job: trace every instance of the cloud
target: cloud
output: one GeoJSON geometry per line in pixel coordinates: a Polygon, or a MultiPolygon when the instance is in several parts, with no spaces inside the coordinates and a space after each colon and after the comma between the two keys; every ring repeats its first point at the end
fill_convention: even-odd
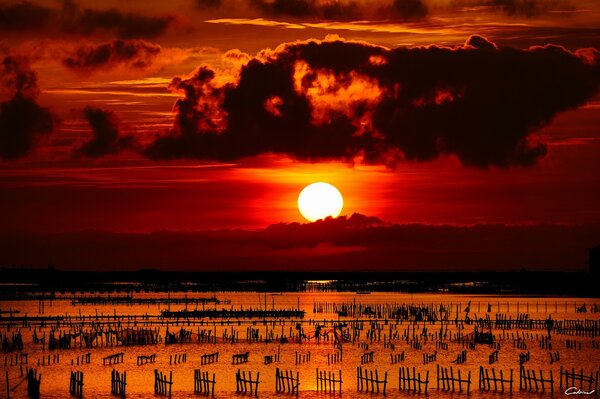
{"type": "Polygon", "coordinates": [[[390,15],[398,19],[405,20],[417,20],[422,19],[426,17],[428,13],[428,8],[424,2],[420,0],[394,0],[391,6],[387,7],[382,7],[386,15],[390,15]]]}
{"type": "Polygon", "coordinates": [[[329,1],[309,0],[252,0],[251,4],[257,9],[267,16],[282,16],[296,18],[302,18],[322,20],[339,20],[344,21],[361,19],[365,10],[360,7],[357,2],[353,1],[342,2],[338,1],[333,2],[329,1]]]}
{"type": "Polygon", "coordinates": [[[300,160],[338,159],[350,162],[358,158],[370,163],[393,164],[399,160],[430,161],[444,155],[455,155],[465,164],[482,168],[493,166],[531,165],[546,154],[546,146],[534,134],[559,113],[582,105],[597,92],[600,82],[600,68],[597,49],[585,49],[574,52],[555,45],[538,46],[527,49],[501,48],[483,37],[473,35],[460,47],[400,47],[392,49],[331,37],[324,41],[312,40],[281,45],[274,51],[264,51],[241,67],[238,80],[224,85],[218,83],[217,72],[203,65],[189,77],[174,78],[170,88],[185,94],[174,106],[176,119],[173,129],[155,140],[144,152],[153,159],[193,158],[226,161],[268,153],[284,154],[300,160]]]}
{"type": "Polygon", "coordinates": [[[82,155],[91,158],[95,158],[108,155],[113,155],[125,149],[135,149],[137,145],[134,137],[130,135],[121,136],[120,131],[120,122],[113,112],[100,109],[95,107],[87,106],[83,111],[85,117],[92,130],[93,135],[91,139],[83,144],[80,148],[76,150],[76,155],[82,155]]]}
{"type": "Polygon", "coordinates": [[[197,9],[219,18],[250,18],[263,17],[280,19],[285,18],[301,21],[402,21],[407,22],[422,21],[432,16],[440,16],[447,17],[449,12],[467,12],[471,13],[496,15],[500,13],[510,17],[529,18],[552,15],[567,15],[578,10],[571,0],[449,0],[445,1],[425,0],[274,0],[251,0],[247,1],[231,0],[196,0],[195,4],[197,9]]]}
{"type": "Polygon", "coordinates": [[[40,106],[35,102],[39,92],[37,81],[37,75],[27,65],[25,60],[9,56],[2,61],[0,76],[2,97],[8,99],[0,103],[0,158],[7,159],[17,159],[26,156],[35,145],[40,137],[50,134],[54,129],[58,119],[46,108],[40,106]]]}
{"type": "Polygon", "coordinates": [[[65,58],[62,63],[68,68],[74,70],[88,72],[98,69],[106,69],[121,65],[135,69],[145,69],[152,65],[152,64],[161,51],[161,46],[141,40],[129,40],[118,39],[105,43],[96,44],[90,45],[83,45],[74,50],[74,54],[65,58]]]}
{"type": "Polygon", "coordinates": [[[486,0],[480,5],[499,9],[509,16],[534,17],[551,12],[563,11],[573,11],[574,9],[573,5],[568,1],[562,0],[546,0],[542,1],[538,0],[486,0]]]}
{"type": "Polygon", "coordinates": [[[286,18],[301,21],[354,21],[377,20],[414,21],[421,20],[427,17],[429,11],[424,0],[373,0],[369,1],[345,0],[252,0],[245,2],[238,2],[234,0],[196,0],[197,8],[215,17],[228,18],[235,16],[242,18],[256,18],[257,16],[277,19],[286,18]]]}
{"type": "Polygon", "coordinates": [[[0,32],[8,33],[13,32],[25,32],[60,35],[78,35],[87,36],[102,33],[111,34],[121,38],[155,37],[164,33],[175,21],[172,16],[149,16],[133,13],[125,13],[113,8],[104,10],[100,10],[88,8],[83,8],[73,0],[63,0],[61,9],[51,8],[26,1],[18,3],[5,3],[0,6],[0,32]]]}
{"type": "Polygon", "coordinates": [[[213,9],[221,7],[223,4],[223,0],[196,0],[196,4],[198,8],[203,9],[213,9]]]}
{"type": "Polygon", "coordinates": [[[191,231],[158,231],[146,233],[135,233],[100,231],[85,231],[61,233],[40,233],[0,231],[0,265],[47,264],[51,261],[60,268],[86,270],[132,270],[151,267],[165,270],[226,271],[282,270],[291,271],[439,271],[443,270],[466,271],[516,271],[524,267],[530,270],[584,271],[588,248],[598,243],[599,225],[562,225],[540,224],[523,226],[515,225],[491,224],[464,226],[413,224],[386,224],[375,218],[361,214],[310,223],[280,223],[261,230],[226,229],[191,231]]]}

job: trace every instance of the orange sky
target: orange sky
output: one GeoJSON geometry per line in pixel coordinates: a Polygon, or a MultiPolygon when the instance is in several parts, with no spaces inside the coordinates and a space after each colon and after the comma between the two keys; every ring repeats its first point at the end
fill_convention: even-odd
{"type": "MultiPolygon", "coordinates": [[[[178,0],[167,2],[77,1],[33,0],[29,3],[0,1],[0,55],[4,58],[0,94],[3,106],[0,133],[0,231],[51,232],[90,230],[149,232],[158,230],[261,229],[275,223],[305,222],[295,206],[299,191],[313,181],[326,181],[340,188],[345,200],[344,215],[356,213],[378,217],[385,224],[419,223],[470,226],[478,223],[600,225],[600,108],[598,52],[581,48],[600,48],[600,4],[594,0],[545,2],[541,0],[367,0],[363,2],[311,0],[245,2],[241,0],[178,0]],[[16,154],[11,105],[20,94],[33,103],[48,123],[53,120],[51,131],[33,134],[23,142],[26,149],[16,154]],[[401,49],[432,45],[448,48],[443,62],[412,70],[417,54],[401,49]],[[293,71],[291,91],[279,90],[278,74],[288,70],[288,58],[293,71]],[[489,54],[496,51],[502,59],[474,65],[469,54],[489,54]],[[532,47],[557,44],[562,61],[555,62],[550,50],[532,47]],[[156,138],[185,136],[192,121],[195,128],[186,141],[156,138]],[[509,67],[489,72],[484,69],[502,61],[509,67]],[[270,65],[271,73],[249,68],[251,64],[270,65]],[[362,52],[371,54],[366,65],[353,56],[362,52]],[[412,134],[436,136],[426,143],[412,134]],[[512,55],[506,48],[520,50],[512,64],[512,55]],[[211,77],[199,77],[202,65],[211,77]],[[288,140],[278,138],[297,128],[288,140]],[[547,86],[555,75],[557,88],[547,86]],[[522,94],[502,89],[514,86],[522,94]],[[95,130],[105,135],[92,140],[95,130]],[[23,76],[34,81],[19,84],[23,76]]],[[[423,57],[436,57],[435,48],[423,47],[423,57]]],[[[30,108],[23,119],[35,119],[30,108]]]]}

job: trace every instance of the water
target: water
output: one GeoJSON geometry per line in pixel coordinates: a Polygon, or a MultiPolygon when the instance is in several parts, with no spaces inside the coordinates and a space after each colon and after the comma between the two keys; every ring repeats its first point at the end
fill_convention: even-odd
{"type": "MultiPolygon", "coordinates": [[[[528,349],[514,348],[512,336],[518,330],[492,330],[501,346],[497,362],[489,366],[488,359],[493,350],[486,344],[467,350],[467,362],[459,365],[452,362],[463,349],[461,342],[449,342],[448,350],[438,349],[436,362],[424,365],[422,353],[431,354],[437,349],[433,340],[422,341],[422,350],[413,350],[405,340],[393,339],[395,349],[384,348],[383,335],[389,337],[390,327],[400,335],[407,330],[412,337],[413,327],[418,335],[425,327],[429,333],[440,332],[441,324],[401,322],[380,319],[381,341],[372,341],[365,336],[370,324],[368,316],[362,315],[364,328],[358,341],[343,344],[343,362],[327,365],[327,354],[337,353],[333,342],[249,343],[245,342],[247,327],[256,328],[262,336],[271,331],[276,335],[295,333],[297,320],[271,320],[266,326],[263,320],[224,321],[220,320],[202,320],[202,325],[197,325],[198,320],[180,321],[177,325],[169,324],[170,332],[184,328],[193,331],[192,343],[100,348],[77,348],[49,351],[32,342],[33,326],[20,327],[24,342],[23,353],[28,353],[28,365],[42,373],[41,394],[48,399],[69,397],[69,374],[71,370],[84,371],[84,397],[109,398],[111,370],[127,371],[127,398],[144,398],[154,395],[154,370],[173,373],[173,398],[197,397],[193,392],[193,375],[196,368],[216,375],[215,398],[229,398],[235,396],[235,374],[238,369],[260,373],[259,397],[268,398],[282,395],[275,393],[275,368],[285,369],[300,373],[300,396],[304,398],[321,398],[327,395],[316,392],[316,369],[330,370],[343,376],[343,398],[360,398],[371,395],[357,391],[357,368],[364,353],[374,351],[374,362],[362,366],[369,370],[377,370],[381,379],[387,371],[387,398],[398,398],[410,395],[398,390],[399,367],[415,367],[423,376],[429,371],[429,395],[450,397],[467,395],[463,393],[445,393],[436,389],[436,366],[453,367],[454,374],[460,369],[463,377],[471,373],[471,395],[489,397],[494,393],[481,393],[478,388],[479,366],[504,370],[505,376],[513,369],[513,398],[531,397],[531,393],[519,391],[519,354],[530,351],[530,360],[524,364],[527,369],[543,370],[545,376],[553,375],[555,396],[563,396],[559,389],[560,367],[583,369],[588,374],[600,370],[600,349],[594,348],[592,342],[600,343],[598,338],[552,334],[552,352],[560,351],[560,361],[550,364],[548,350],[540,348],[538,339],[547,332],[543,329],[520,330],[533,335],[525,341],[528,349]],[[218,343],[196,343],[197,328],[216,331],[218,343]],[[124,351],[124,363],[103,367],[101,358],[124,351]],[[200,355],[219,351],[219,362],[200,366],[200,355]],[[60,353],[60,363],[37,367],[39,358],[60,353]],[[231,333],[232,327],[239,335],[240,343],[225,343],[222,339],[224,331],[231,333]],[[250,352],[248,364],[232,365],[232,355],[250,352]],[[137,356],[157,354],[155,364],[136,365],[137,356]],[[71,360],[91,352],[91,364],[71,365],[71,360]],[[184,353],[188,361],[177,365],[169,365],[169,356],[184,353]],[[311,362],[295,365],[296,353],[303,354],[311,354],[311,362]],[[405,352],[405,361],[392,365],[389,354],[405,352]],[[264,356],[276,354],[280,350],[280,362],[264,365],[264,356]],[[566,349],[566,340],[575,340],[583,346],[581,350],[566,349]],[[366,343],[369,349],[359,348],[358,342],[366,343]]],[[[495,320],[496,313],[504,313],[514,318],[520,313],[528,313],[531,319],[546,319],[550,313],[554,320],[600,320],[599,313],[590,313],[591,308],[600,306],[598,299],[572,298],[538,298],[428,294],[373,293],[366,295],[351,293],[300,293],[268,294],[227,292],[210,294],[170,293],[135,293],[134,298],[205,298],[214,296],[227,303],[203,305],[207,309],[215,308],[300,309],[307,312],[301,326],[307,336],[313,335],[317,324],[327,324],[322,330],[332,334],[332,324],[323,320],[352,321],[351,317],[339,318],[337,313],[313,313],[316,304],[341,304],[369,306],[373,309],[388,304],[442,305],[451,312],[449,319],[454,320],[457,308],[461,320],[470,301],[470,318],[485,318],[489,306],[491,319],[495,320]],[[575,310],[584,304],[588,310],[584,314],[575,310]]],[[[71,295],[44,302],[43,316],[71,316],[73,325],[82,324],[78,317],[101,315],[137,316],[136,320],[124,318],[109,321],[114,325],[142,327],[151,321],[141,321],[141,315],[158,316],[162,310],[186,310],[186,305],[147,304],[141,305],[71,305],[71,295]]],[[[19,310],[19,315],[40,316],[40,302],[31,301],[0,301],[1,310],[19,310]]],[[[20,367],[7,365],[12,398],[26,398],[26,383],[21,383],[20,367]]],[[[160,328],[160,335],[164,338],[167,327],[165,319],[151,318],[152,327],[160,328]]],[[[0,331],[9,335],[18,330],[17,326],[8,327],[5,313],[0,331]]],[[[0,395],[6,395],[6,380],[2,378],[0,395]]],[[[36,333],[49,335],[50,327],[47,325],[36,333]]],[[[457,326],[452,323],[448,326],[450,333],[457,333],[457,326]]],[[[474,326],[466,324],[464,334],[472,333],[474,326]]],[[[202,305],[187,306],[187,310],[202,309],[202,305]]],[[[85,320],[86,329],[91,321],[85,320]]]]}

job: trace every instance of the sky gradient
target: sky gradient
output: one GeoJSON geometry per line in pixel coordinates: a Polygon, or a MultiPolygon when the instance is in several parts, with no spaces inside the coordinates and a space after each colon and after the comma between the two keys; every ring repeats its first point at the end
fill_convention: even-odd
{"type": "Polygon", "coordinates": [[[179,0],[149,3],[34,0],[0,2],[0,266],[56,265],[63,268],[105,270],[148,268],[199,270],[288,270],[585,270],[586,249],[600,242],[600,6],[596,1],[488,0],[376,0],[354,1],[298,0],[179,0]],[[298,212],[295,199],[304,186],[317,181],[332,183],[344,194],[343,218],[309,225],[298,212]]]}

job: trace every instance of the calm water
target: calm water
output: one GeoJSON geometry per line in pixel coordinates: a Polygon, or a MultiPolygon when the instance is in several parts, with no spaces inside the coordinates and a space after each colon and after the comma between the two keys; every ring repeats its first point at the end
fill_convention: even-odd
{"type": "MultiPolygon", "coordinates": [[[[528,349],[514,348],[512,336],[517,330],[504,331],[493,330],[501,346],[497,362],[489,366],[488,359],[493,350],[486,345],[479,345],[467,351],[467,361],[460,365],[451,363],[463,349],[461,342],[450,342],[447,350],[437,349],[437,361],[424,366],[422,353],[431,354],[436,350],[435,341],[422,341],[422,350],[413,350],[405,340],[393,339],[395,348],[384,347],[383,335],[392,331],[412,333],[414,327],[418,334],[425,326],[430,333],[440,331],[440,323],[433,324],[421,322],[414,325],[406,321],[400,324],[382,319],[378,324],[383,327],[380,342],[373,342],[365,336],[371,322],[366,321],[359,340],[343,344],[343,362],[327,366],[327,354],[336,353],[333,342],[275,343],[245,343],[247,328],[253,323],[262,335],[272,330],[274,334],[295,332],[296,320],[265,323],[261,320],[234,322],[230,325],[219,320],[202,320],[203,326],[194,325],[198,320],[169,325],[170,332],[183,328],[193,330],[192,343],[183,344],[71,349],[43,351],[41,345],[32,343],[33,326],[9,327],[4,323],[0,331],[10,334],[20,328],[24,341],[24,353],[28,353],[28,363],[42,373],[41,397],[60,398],[69,396],[69,374],[71,370],[84,371],[84,397],[110,397],[110,370],[127,371],[127,397],[138,398],[153,396],[154,370],[173,373],[173,398],[194,397],[193,388],[194,368],[216,374],[216,398],[235,397],[235,373],[238,369],[260,373],[259,397],[275,397],[275,378],[276,367],[300,372],[300,397],[313,398],[327,396],[316,392],[316,368],[341,372],[343,379],[343,398],[357,398],[371,395],[357,392],[356,369],[364,352],[374,351],[374,362],[363,365],[370,370],[377,370],[380,376],[388,372],[387,397],[398,398],[412,395],[398,391],[399,366],[414,367],[423,374],[429,371],[429,396],[464,397],[465,393],[444,393],[436,390],[436,366],[459,368],[464,375],[471,371],[471,395],[475,397],[491,397],[494,393],[480,393],[478,389],[479,366],[514,372],[513,398],[529,397],[535,394],[519,392],[519,353],[530,351],[530,360],[524,364],[528,369],[543,370],[545,377],[552,370],[555,381],[555,396],[564,396],[558,389],[560,366],[582,368],[588,373],[600,369],[600,350],[593,342],[600,343],[600,338],[563,335],[552,335],[552,352],[560,351],[560,361],[550,364],[548,350],[539,347],[539,338],[546,333],[543,329],[526,330],[534,336],[525,340],[528,349]],[[218,343],[195,343],[198,328],[216,331],[218,343]],[[102,357],[124,351],[124,362],[115,366],[102,366],[102,357]],[[200,366],[200,355],[219,351],[219,363],[200,366]],[[240,342],[234,344],[222,342],[223,333],[232,329],[239,334],[240,342]],[[232,354],[250,352],[248,364],[231,365],[232,354]],[[39,358],[60,353],[60,361],[56,364],[36,366],[39,358]],[[136,356],[157,353],[155,364],[136,365],[136,356]],[[72,367],[71,360],[84,353],[91,353],[91,363],[72,367]],[[187,354],[187,363],[169,365],[170,355],[187,354]],[[405,352],[405,361],[392,366],[389,354],[405,352]],[[296,353],[306,354],[310,351],[311,361],[299,365],[295,364],[296,353]],[[264,365],[264,356],[275,354],[280,350],[280,362],[264,365]],[[567,338],[582,344],[582,350],[566,349],[567,338]],[[368,351],[358,346],[359,342],[368,343],[368,351]]],[[[307,336],[313,334],[318,320],[338,320],[338,313],[313,313],[315,303],[361,305],[376,309],[377,305],[396,304],[431,304],[451,310],[450,319],[454,320],[457,308],[460,319],[464,318],[466,305],[471,301],[469,317],[476,318],[490,316],[493,321],[497,312],[514,317],[519,313],[528,313],[532,319],[546,319],[550,313],[554,320],[577,319],[600,320],[600,313],[589,312],[595,306],[600,306],[598,299],[568,298],[512,298],[488,296],[462,296],[458,295],[377,293],[362,295],[351,293],[302,293],[270,294],[246,293],[216,293],[212,294],[170,294],[169,297],[216,297],[230,302],[218,305],[206,304],[205,308],[272,308],[301,309],[307,312],[301,326],[307,336]],[[584,303],[587,309],[585,313],[575,312],[584,303]]],[[[168,308],[173,311],[185,309],[186,305],[72,305],[69,298],[44,302],[43,316],[136,315],[156,315],[168,308]]],[[[18,310],[20,315],[38,316],[40,308],[38,301],[0,302],[1,311],[18,310]]],[[[26,383],[20,383],[20,367],[8,365],[8,369],[11,399],[26,397],[26,383]]],[[[167,327],[163,320],[155,320],[153,324],[164,338],[167,327]]],[[[167,298],[166,294],[140,293],[135,298],[167,298]]],[[[0,395],[6,395],[6,382],[4,376],[0,385],[0,395]]],[[[110,321],[125,326],[135,322],[124,319],[110,321]]],[[[50,327],[37,328],[36,335],[48,334],[50,327]]],[[[464,333],[473,332],[473,325],[464,325],[464,333]]],[[[450,324],[449,333],[456,333],[456,325],[450,324]]],[[[142,328],[144,323],[138,319],[134,326],[142,328]]],[[[323,330],[332,331],[330,322],[323,330]]],[[[341,321],[354,319],[341,317],[341,321]]],[[[197,309],[188,305],[188,310],[197,309]]]]}

